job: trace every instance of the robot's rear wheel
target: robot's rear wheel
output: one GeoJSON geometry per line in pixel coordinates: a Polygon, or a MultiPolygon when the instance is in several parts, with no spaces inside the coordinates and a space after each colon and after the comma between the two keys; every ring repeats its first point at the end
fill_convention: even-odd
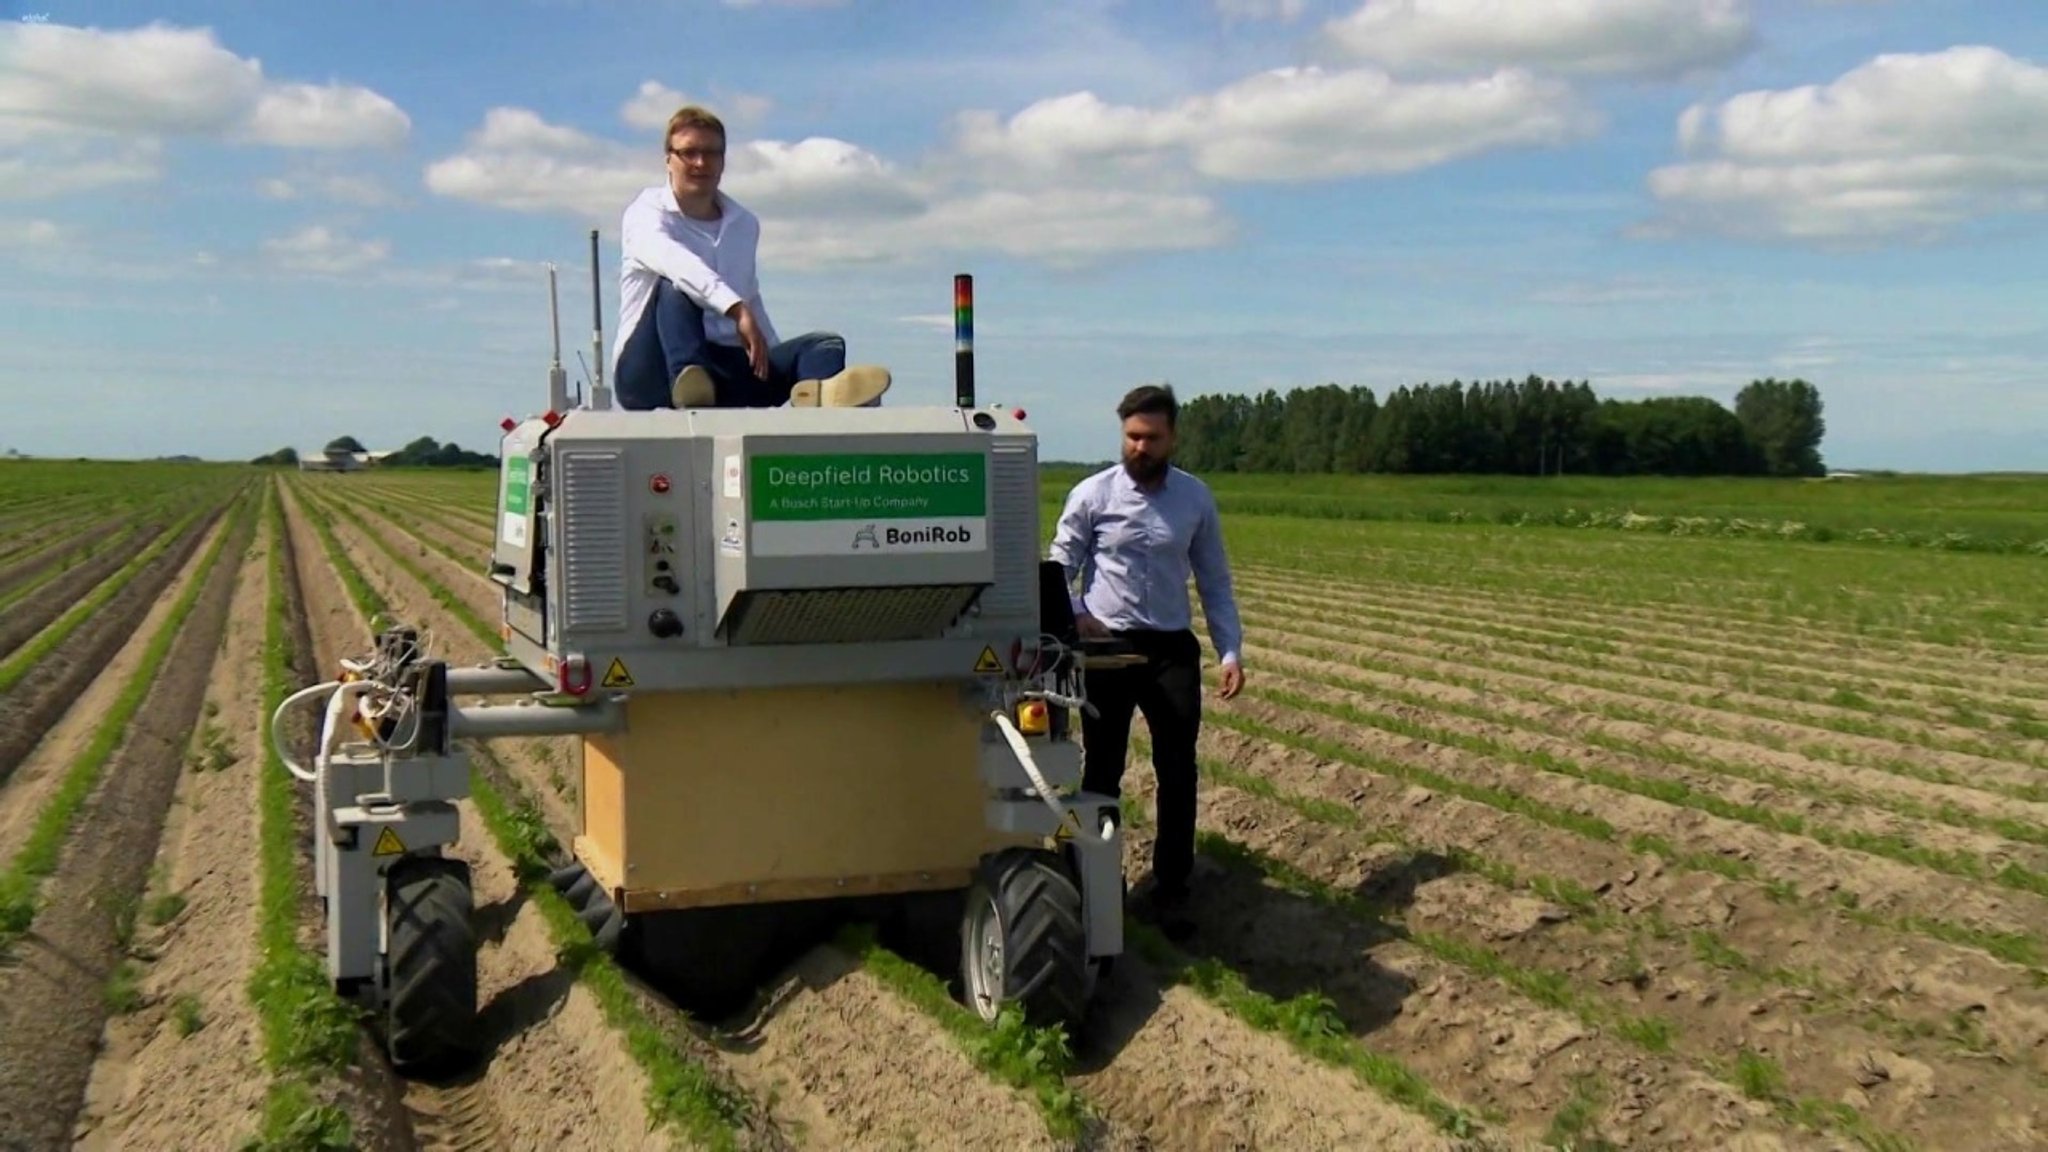
{"type": "Polygon", "coordinates": [[[478,1016],[477,942],[472,922],[473,897],[469,867],[461,861],[434,857],[408,857],[392,865],[387,875],[388,983],[385,1017],[387,1048],[394,1066],[404,1075],[434,1077],[455,1070],[471,1057],[478,1016]]]}
{"type": "Polygon", "coordinates": [[[986,859],[968,896],[961,927],[961,963],[966,1002],[985,1021],[993,1023],[1006,1005],[1021,1007],[1026,1021],[1036,1025],[1063,1025],[1071,1037],[1083,1023],[1097,975],[1087,955],[1081,888],[1063,858],[1049,851],[1011,848],[986,859]]]}

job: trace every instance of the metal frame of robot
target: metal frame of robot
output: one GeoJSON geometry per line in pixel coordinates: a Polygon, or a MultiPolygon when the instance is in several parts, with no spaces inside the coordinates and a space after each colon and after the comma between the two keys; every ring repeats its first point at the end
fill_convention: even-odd
{"type": "MultiPolygon", "coordinates": [[[[403,864],[441,858],[441,849],[459,839],[458,801],[468,796],[471,761],[456,740],[607,733],[624,730],[626,693],[608,693],[567,705],[541,676],[514,660],[460,667],[427,657],[415,631],[400,626],[378,633],[370,657],[343,661],[344,675],[297,691],[280,703],[273,717],[273,747],[292,776],[314,786],[315,886],[325,908],[325,964],[337,990],[377,1011],[390,1008],[393,894],[403,864]],[[326,702],[311,768],[296,763],[285,746],[281,720],[286,711],[323,696],[326,702]],[[457,706],[455,696],[529,696],[521,702],[457,706]]],[[[1047,850],[1065,850],[1082,894],[1089,983],[1123,948],[1120,812],[1116,799],[1077,791],[1062,797],[1061,788],[1078,786],[1079,757],[1064,757],[1057,779],[1048,779],[1011,716],[1020,698],[1086,709],[1080,686],[1084,666],[1106,662],[1066,649],[1028,681],[1011,675],[986,690],[1002,697],[986,713],[1014,754],[1014,772],[987,779],[989,828],[1041,837],[1047,850]]],[[[959,408],[973,408],[971,336],[960,337],[956,349],[959,408]]],[[[551,411],[568,412],[558,333],[550,377],[551,411]]],[[[610,406],[600,373],[593,386],[589,407],[610,406]]],[[[602,364],[601,328],[592,342],[602,364]]],[[[555,268],[548,267],[552,313],[555,268]]],[[[594,281],[597,233],[591,232],[594,281]]],[[[956,295],[969,278],[956,277],[956,295]]],[[[466,870],[454,863],[467,890],[466,870]]]]}

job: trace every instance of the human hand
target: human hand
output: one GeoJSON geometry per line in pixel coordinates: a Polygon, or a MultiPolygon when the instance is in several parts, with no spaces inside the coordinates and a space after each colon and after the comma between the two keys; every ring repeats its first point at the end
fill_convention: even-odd
{"type": "Polygon", "coordinates": [[[1222,665],[1218,697],[1223,700],[1229,700],[1237,696],[1242,689],[1244,681],[1244,674],[1240,665],[1232,663],[1222,665]]]}
{"type": "Polygon", "coordinates": [[[769,347],[748,304],[741,302],[735,306],[735,319],[740,337],[754,375],[759,379],[767,380],[770,370],[769,347]]]}
{"type": "Polygon", "coordinates": [[[1096,639],[1109,637],[1110,633],[1108,627],[1091,615],[1084,613],[1076,616],[1077,633],[1084,639],[1096,639]]]}

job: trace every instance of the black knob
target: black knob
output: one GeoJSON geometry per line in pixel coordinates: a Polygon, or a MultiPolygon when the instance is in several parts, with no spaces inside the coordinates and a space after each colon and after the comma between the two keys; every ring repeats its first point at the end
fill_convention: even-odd
{"type": "Polygon", "coordinates": [[[683,625],[679,617],[673,610],[664,608],[655,610],[650,616],[649,625],[651,632],[658,638],[666,639],[682,635],[683,625]]]}

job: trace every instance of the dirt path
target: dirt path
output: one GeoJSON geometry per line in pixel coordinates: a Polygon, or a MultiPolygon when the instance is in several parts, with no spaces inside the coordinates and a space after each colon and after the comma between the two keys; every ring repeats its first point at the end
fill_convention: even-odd
{"type": "MultiPolygon", "coordinates": [[[[1630,1147],[1641,1145],[1645,1125],[1656,1139],[1726,1140],[1723,1128],[1756,1129],[1733,1084],[1703,1079],[1727,1075],[1727,1056],[1751,1046],[1783,1069],[1787,1096],[1848,1102],[1886,1128],[1932,1147],[2024,1148],[2048,1127],[2040,1074],[1937,1037],[1916,1035],[1859,1014],[1848,1000],[1734,975],[1687,934],[1647,930],[1640,919],[1572,911],[1529,891],[1503,888],[1422,847],[1400,848],[1353,829],[1305,818],[1273,801],[1212,782],[1204,797],[1201,824],[1206,830],[1274,858],[1334,890],[1399,904],[1397,932],[1428,933],[1493,953],[1547,989],[1564,989],[1599,1012],[1658,1019],[1670,1025],[1671,1056],[1624,1048],[1615,1067],[1591,1064],[1578,1046],[1575,1072],[1589,1073],[1610,1089],[1599,1105],[1600,1135],[1630,1147]],[[1659,1080],[1678,1081],[1676,1092],[1659,1080]]],[[[1342,935],[1344,915],[1327,907],[1282,942],[1342,935]]],[[[1498,1047],[1471,1075],[1491,1080],[1518,1063],[1498,1047]]],[[[1149,768],[1134,774],[1137,795],[1150,796],[1149,768]]],[[[1227,939],[1238,916],[1216,913],[1227,939]]],[[[1467,1077],[1453,1076],[1446,1084],[1457,1091],[1467,1077]]]]}
{"type": "Polygon", "coordinates": [[[18,942],[15,961],[0,970],[0,1129],[31,1143],[56,1145],[68,1139],[91,1076],[96,1048],[109,1007],[109,989],[126,946],[127,922],[137,909],[179,774],[189,733],[197,722],[229,609],[243,536],[231,541],[171,647],[165,673],[154,679],[124,742],[107,765],[99,787],[81,811],[55,871],[45,883],[43,909],[29,934],[18,942]]]}
{"type": "MultiPolygon", "coordinates": [[[[1622,597],[1586,583],[1589,572],[1599,572],[1598,561],[1582,554],[1569,566],[1533,564],[1523,557],[1474,564],[1492,583],[1447,582],[1440,571],[1417,569],[1412,556],[1361,549],[1344,554],[1353,565],[1344,577],[1270,563],[1246,564],[1240,569],[1247,580],[1278,579],[1323,587],[1332,591],[1374,590],[1412,599],[1419,593],[1433,601],[1470,603],[1483,608],[1510,602],[1528,615],[1545,619],[1587,619],[1660,631],[1682,630],[1702,635],[1709,642],[1764,636],[1828,656],[1832,667],[1887,671],[1905,664],[1996,690],[2001,672],[2029,673],[2038,688],[2048,688],[2048,652],[2020,650],[2030,644],[2028,629],[2006,628],[2007,650],[1997,650],[1983,634],[1943,641],[1929,640],[1907,626],[1814,615],[1785,605],[1782,587],[1767,581],[1741,581],[1721,572],[1702,580],[1670,581],[1668,571],[1661,571],[1654,586],[1639,580],[1626,584],[1622,597]]],[[[1914,598],[1900,593],[1864,591],[1861,596],[1866,604],[1882,596],[1890,605],[1905,606],[1914,598]]]]}
{"type": "Polygon", "coordinates": [[[1245,578],[1247,594],[1277,594],[1328,607],[1336,603],[1381,618],[1419,626],[1508,629],[1533,641],[1595,639],[1614,642],[1616,652],[1641,652],[1653,661],[1668,658],[1669,642],[1643,650],[1641,641],[1684,636],[1686,657],[1739,663],[1780,678],[1812,673],[1824,681],[1860,679],[1915,700],[1930,700],[1934,695],[1921,679],[1899,676],[1902,667],[1937,676],[1950,687],[2009,705],[2029,705],[2048,698],[2048,666],[2031,676],[1986,675],[1986,654],[1900,638],[1876,639],[1802,630],[1771,619],[1727,619],[1710,611],[1678,613],[1627,605],[1519,595],[1512,603],[1484,594],[1398,583],[1341,581],[1285,570],[1262,570],[1245,578]]]}
{"type": "MultiPolygon", "coordinates": [[[[246,989],[256,962],[259,816],[265,611],[271,543],[264,532],[239,556],[223,555],[223,565],[240,560],[233,600],[206,691],[201,720],[190,738],[138,928],[137,946],[154,957],[139,985],[140,1009],[109,1021],[73,1140],[81,1152],[143,1147],[196,1148],[212,1143],[233,1145],[252,1135],[260,1122],[268,1075],[261,1062],[262,1029],[246,989]]],[[[118,675],[140,640],[139,636],[109,670],[118,675]]]]}
{"type": "Polygon", "coordinates": [[[1719,987],[1728,977],[1695,966],[1691,943],[1697,933],[1710,933],[1758,972],[1786,972],[1826,996],[1849,1000],[1860,1012],[1881,1009],[1920,1035],[1944,1037],[1958,1019],[1967,1019],[1997,1055],[2048,1074],[2048,996],[2026,972],[1971,948],[1860,922],[1833,908],[1781,902],[1761,883],[1671,867],[1658,858],[1472,801],[1415,785],[1361,767],[1236,733],[1219,723],[1207,723],[1200,742],[1203,756],[1303,799],[1354,814],[1366,827],[1389,825],[1412,844],[1473,853],[1526,877],[1567,883],[1596,896],[1599,909],[1654,931],[1643,943],[1647,959],[1688,979],[1696,992],[1719,987]]]}
{"type": "MultiPolygon", "coordinates": [[[[1816,688],[1830,688],[1820,670],[1801,666],[1768,676],[1747,670],[1732,674],[1691,649],[1694,633],[1681,632],[1642,657],[1625,654],[1647,646],[1527,624],[1489,623],[1477,617],[1454,616],[1448,608],[1407,604],[1384,608],[1339,595],[1323,599],[1251,589],[1244,600],[1246,613],[1267,621],[1294,620],[1335,606],[1352,617],[1351,637],[1363,634],[1377,643],[1411,650],[1432,648],[1465,651],[1484,661],[1592,690],[1622,694],[1672,707],[1696,708],[1728,719],[1759,720],[1775,725],[1859,741],[1875,752],[1888,746],[1895,755],[1939,754],[2040,765],[2048,751],[2048,743],[1974,716],[1959,719],[1954,704],[1924,705],[1890,699],[1868,680],[1834,684],[1830,691],[1848,694],[1841,703],[1813,699],[1816,688]],[[1871,702],[1863,708],[1850,705],[1867,691],[1871,702]]],[[[1988,693],[1972,693],[1970,708],[1985,715],[1999,711],[2026,714],[2032,705],[2000,700],[1988,693]]]]}
{"type": "Polygon", "coordinates": [[[1396,645],[1379,636],[1370,644],[1356,643],[1356,635],[1298,620],[1268,620],[1258,628],[1270,650],[1337,664],[1336,674],[1376,691],[1425,696],[1453,708],[1475,709],[1522,726],[1611,743],[1618,741],[1652,752],[1671,750],[1684,757],[1751,764],[1787,776],[1808,778],[1832,788],[1855,788],[1882,802],[1956,808],[1984,819],[2014,818],[2048,829],[2048,802],[2020,798],[2042,777],[2026,765],[2000,763],[1996,772],[1974,764],[1966,771],[1936,772],[1929,756],[1887,761],[1820,754],[1821,748],[1781,738],[1767,721],[1572,683],[1544,667],[1457,646],[1396,645]]]}
{"type": "MultiPolygon", "coordinates": [[[[561,968],[539,911],[521,895],[509,865],[493,845],[471,801],[461,807],[462,839],[448,854],[471,865],[478,921],[491,925],[479,957],[479,1002],[488,1056],[476,1081],[444,1088],[415,1083],[401,1085],[416,1126],[453,1145],[473,1131],[517,1147],[544,1146],[565,1149],[666,1149],[672,1146],[665,1133],[650,1133],[646,1119],[647,1080],[608,1025],[593,997],[561,968]]],[[[286,511],[306,598],[305,614],[320,667],[332,670],[340,657],[366,654],[373,639],[298,504],[296,485],[286,484],[286,511]]],[[[395,613],[410,621],[422,621],[421,607],[394,589],[382,565],[355,547],[353,557],[365,579],[380,590],[395,613]]],[[[348,543],[346,526],[335,524],[336,538],[348,543]]]]}
{"type": "MultiPolygon", "coordinates": [[[[168,582],[146,603],[147,611],[131,629],[106,626],[107,637],[121,642],[111,659],[92,667],[94,676],[82,691],[70,697],[67,706],[13,771],[0,780],[0,861],[10,860],[20,850],[51,791],[55,789],[66,769],[87,749],[117,697],[121,694],[177,599],[196,574],[196,562],[167,572],[168,582]]],[[[194,561],[226,526],[219,523],[195,542],[194,561]]],[[[41,680],[41,669],[31,680],[41,680]]],[[[99,637],[84,641],[92,645],[99,637]]]]}
{"type": "MultiPolygon", "coordinates": [[[[48,728],[69,708],[128,639],[172,579],[185,567],[215,525],[217,510],[190,525],[183,536],[162,553],[37,662],[35,674],[0,695],[0,782],[11,776],[48,728]]],[[[64,603],[36,609],[52,621],[90,591],[79,591],[76,597],[51,597],[64,603]]],[[[148,547],[147,533],[138,535],[135,551],[148,547]]],[[[133,556],[123,552],[116,566],[133,556]]]]}
{"type": "MultiPolygon", "coordinates": [[[[1247,646],[1247,657],[1303,683],[1313,683],[1390,725],[1435,732],[1447,740],[1465,739],[1496,750],[1502,758],[1529,764],[1562,764],[1627,779],[1649,789],[1681,784],[1703,803],[1714,800],[1751,808],[1769,818],[1847,843],[1851,834],[1941,855],[1965,854],[1987,860],[1992,871],[2011,861],[2033,871],[2048,867],[2048,822],[2031,826],[2038,843],[1929,817],[1940,810],[1944,788],[1916,779],[1808,761],[1804,773],[1777,772],[1791,787],[1756,777],[1759,765],[1742,755],[1740,744],[1720,758],[1694,749],[1671,749],[1659,756],[1657,744],[1630,746],[1612,723],[1593,713],[1565,713],[1564,707],[1504,699],[1501,695],[1424,683],[1419,687],[1356,667],[1356,650],[1333,644],[1304,642],[1264,629],[1283,648],[1247,646]],[[1397,689],[1424,702],[1381,701],[1373,689],[1397,689]],[[1608,737],[1594,745],[1584,737],[1608,737]]],[[[1969,797],[1980,821],[2007,821],[2019,828],[2028,808],[2048,808],[1965,789],[1948,789],[1969,797]]],[[[1651,734],[1650,726],[1636,723],[1624,731],[1651,734]]]]}

